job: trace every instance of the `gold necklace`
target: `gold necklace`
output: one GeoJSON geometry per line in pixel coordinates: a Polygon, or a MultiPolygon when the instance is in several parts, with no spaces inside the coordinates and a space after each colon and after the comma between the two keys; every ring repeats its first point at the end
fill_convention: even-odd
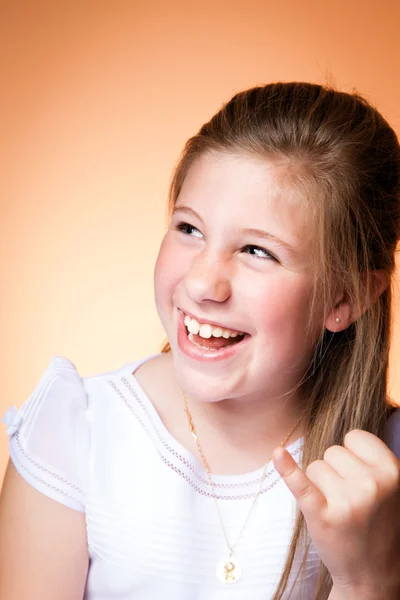
{"type": "MultiPolygon", "coordinates": [[[[210,469],[199,442],[195,429],[192,416],[189,410],[185,392],[181,389],[183,395],[184,409],[187,416],[189,428],[197,447],[204,468],[207,474],[208,482],[217,511],[218,516],[229,553],[228,557],[217,564],[216,575],[222,582],[227,584],[234,583],[241,577],[241,568],[237,559],[233,557],[234,549],[241,537],[256,504],[265,478],[268,465],[272,459],[272,456],[266,462],[261,476],[259,482],[258,488],[245,521],[234,544],[230,544],[226,533],[219,505],[217,499],[210,469]]],[[[304,415],[301,416],[282,442],[279,447],[284,447],[291,436],[294,432],[304,415]]]]}

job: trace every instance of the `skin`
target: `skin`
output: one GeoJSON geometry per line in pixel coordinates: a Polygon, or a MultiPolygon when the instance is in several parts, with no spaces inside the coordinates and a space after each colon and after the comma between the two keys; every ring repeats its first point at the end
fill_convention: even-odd
{"type": "Polygon", "coordinates": [[[282,448],[274,452],[274,464],[292,493],[305,518],[311,536],[319,555],[331,574],[334,586],[330,599],[394,600],[400,597],[400,579],[399,575],[400,553],[400,461],[379,438],[365,431],[354,430],[345,435],[344,446],[333,446],[326,451],[323,459],[311,463],[303,473],[287,451],[282,448]]]}
{"type": "MultiPolygon", "coordinates": [[[[322,327],[337,331],[347,328],[356,315],[340,293],[324,322],[322,305],[314,315],[315,328],[308,336],[306,329],[314,280],[311,252],[312,230],[305,204],[294,192],[292,166],[242,155],[210,154],[199,158],[190,169],[176,203],[177,210],[161,246],[155,270],[155,294],[157,308],[171,345],[175,377],[190,399],[198,422],[203,420],[218,430],[221,439],[240,440],[240,444],[251,451],[258,440],[282,434],[299,413],[303,400],[296,388],[304,373],[308,358],[322,327]],[[209,319],[252,335],[250,341],[232,363],[211,365],[187,360],[177,345],[177,308],[192,313],[205,322],[209,319]],[[259,228],[290,245],[291,250],[274,239],[265,240],[242,232],[242,228],[259,228]],[[244,250],[248,245],[262,247],[266,252],[244,250]],[[182,222],[187,224],[182,232],[177,229],[182,222]]],[[[285,450],[275,450],[275,465],[304,514],[313,541],[334,582],[331,599],[388,599],[398,597],[400,586],[394,565],[400,564],[400,535],[399,500],[400,462],[383,442],[367,432],[353,431],[346,436],[344,447],[328,448],[322,461],[314,461],[304,473],[285,450]]],[[[373,272],[375,296],[365,300],[365,309],[381,294],[387,285],[386,275],[373,272]]],[[[207,448],[207,437],[202,435],[203,445],[207,448]]]]}
{"type": "Polygon", "coordinates": [[[231,438],[240,436],[241,446],[246,445],[255,437],[275,436],[277,443],[286,436],[301,410],[301,398],[296,388],[305,371],[308,357],[323,326],[322,313],[316,316],[315,329],[309,336],[306,332],[314,274],[310,261],[311,231],[306,219],[304,203],[294,196],[287,165],[270,164],[257,158],[231,155],[207,155],[198,160],[191,168],[184,182],[169,229],[162,242],[154,274],[156,307],[171,344],[175,375],[179,387],[183,388],[199,418],[211,424],[218,423],[218,429],[231,438]],[[178,307],[206,321],[213,320],[233,329],[247,332],[253,336],[240,356],[226,364],[208,365],[188,361],[179,348],[177,342],[178,307]],[[268,240],[241,232],[244,227],[262,229],[291,246],[289,250],[273,239],[268,240]],[[187,223],[185,233],[177,229],[180,223],[187,223]],[[196,211],[196,217],[186,211],[196,211]]]}
{"type": "Polygon", "coordinates": [[[10,461],[5,475],[0,498],[0,598],[10,600],[83,600],[89,563],[85,515],[54,501],[36,490],[21,477],[10,461]]]}

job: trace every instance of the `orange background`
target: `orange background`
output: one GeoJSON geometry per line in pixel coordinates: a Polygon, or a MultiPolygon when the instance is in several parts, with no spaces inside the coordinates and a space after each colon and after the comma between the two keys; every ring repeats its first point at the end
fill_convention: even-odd
{"type": "MultiPolygon", "coordinates": [[[[61,354],[73,360],[82,375],[108,370],[159,350],[164,337],[153,303],[152,270],[166,223],[166,197],[171,170],[186,139],[234,93],[249,86],[279,80],[304,80],[322,83],[333,78],[339,88],[349,91],[354,87],[374,103],[400,133],[400,42],[398,32],[400,5],[398,1],[338,0],[333,1],[263,0],[200,1],[148,0],[125,2],[114,0],[90,2],[74,1],[0,0],[1,87],[0,186],[0,294],[1,310],[0,413],[13,404],[20,406],[32,391],[52,355],[61,354]]],[[[400,330],[396,326],[392,360],[391,393],[400,401],[400,385],[394,365],[400,352],[400,330]]],[[[7,459],[5,427],[0,428],[0,479],[7,459]]]]}

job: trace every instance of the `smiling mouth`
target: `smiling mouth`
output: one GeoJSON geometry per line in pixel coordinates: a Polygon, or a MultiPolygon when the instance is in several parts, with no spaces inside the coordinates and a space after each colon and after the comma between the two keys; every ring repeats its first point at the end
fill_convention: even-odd
{"type": "Polygon", "coordinates": [[[209,350],[218,350],[240,343],[246,336],[246,334],[241,335],[234,338],[230,338],[226,339],[222,337],[216,337],[204,338],[197,334],[190,333],[186,330],[189,341],[195,345],[202,349],[209,350]]]}

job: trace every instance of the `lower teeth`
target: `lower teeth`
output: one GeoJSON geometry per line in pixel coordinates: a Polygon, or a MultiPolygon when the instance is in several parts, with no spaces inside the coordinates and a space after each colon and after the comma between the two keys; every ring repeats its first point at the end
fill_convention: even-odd
{"type": "MultiPolygon", "coordinates": [[[[204,344],[204,345],[197,343],[193,338],[193,334],[188,332],[188,337],[189,341],[201,349],[217,351],[223,349],[227,346],[223,346],[222,348],[217,349],[213,347],[208,346],[204,344]]],[[[241,342],[244,336],[239,336],[235,342],[236,343],[241,342]]],[[[205,343],[206,342],[206,338],[204,338],[205,343]]]]}
{"type": "Polygon", "coordinates": [[[210,346],[201,345],[194,341],[193,338],[193,334],[191,333],[189,333],[188,336],[189,341],[198,347],[202,349],[208,349],[212,350],[214,348],[208,347],[210,346]]]}

